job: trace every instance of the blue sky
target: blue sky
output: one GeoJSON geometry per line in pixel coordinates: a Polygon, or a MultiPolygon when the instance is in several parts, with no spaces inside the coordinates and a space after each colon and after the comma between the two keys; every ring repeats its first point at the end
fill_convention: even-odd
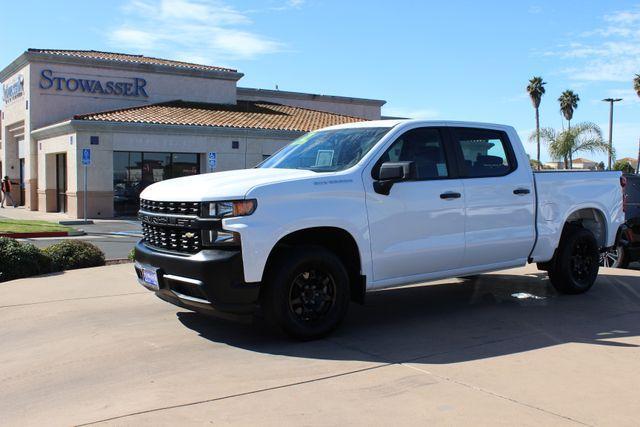
{"type": "MultiPolygon", "coordinates": [[[[563,127],[557,99],[564,89],[572,89],[582,98],[573,120],[598,122],[606,136],[608,129],[608,105],[599,100],[611,96],[625,98],[615,109],[614,140],[618,158],[637,155],[640,132],[640,99],[632,90],[631,80],[640,70],[640,3],[629,1],[497,1],[395,2],[303,0],[232,1],[228,0],[74,0],[50,2],[26,0],[5,3],[0,35],[0,63],[5,65],[29,47],[103,50],[141,54],[220,65],[231,66],[246,74],[240,85],[287,90],[386,99],[385,114],[425,118],[485,121],[512,124],[525,139],[534,128],[534,111],[524,89],[530,76],[541,75],[548,83],[541,107],[541,126],[563,127]]],[[[585,153],[585,157],[603,160],[604,156],[585,153]]],[[[527,151],[533,155],[536,147],[526,142],[527,151]]]]}

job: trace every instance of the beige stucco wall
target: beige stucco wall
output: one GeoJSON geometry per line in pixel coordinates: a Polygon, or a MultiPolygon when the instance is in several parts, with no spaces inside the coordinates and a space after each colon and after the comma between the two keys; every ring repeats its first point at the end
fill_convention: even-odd
{"type": "MultiPolygon", "coordinates": [[[[37,197],[35,185],[35,179],[37,175],[37,155],[33,146],[34,142],[30,137],[30,132],[33,128],[30,121],[31,107],[30,94],[30,65],[26,65],[6,79],[2,84],[13,82],[18,75],[22,75],[24,82],[23,95],[11,101],[2,107],[3,118],[2,123],[2,146],[0,150],[0,160],[2,164],[2,175],[8,175],[13,182],[18,183],[20,174],[18,150],[18,139],[12,137],[9,130],[18,126],[22,126],[24,132],[20,139],[24,138],[24,149],[25,168],[24,172],[25,198],[24,205],[33,210],[37,209],[37,197]]],[[[17,189],[19,193],[19,188],[16,184],[17,189]]]]}
{"type": "Polygon", "coordinates": [[[352,100],[340,100],[338,96],[333,99],[326,99],[321,96],[315,97],[312,95],[301,94],[300,98],[293,96],[278,96],[277,92],[268,90],[255,93],[247,94],[240,90],[237,97],[239,100],[260,101],[266,101],[316,110],[321,111],[329,112],[371,120],[379,120],[381,117],[381,106],[373,105],[364,102],[360,103],[356,99],[352,100]]]}
{"type": "Polygon", "coordinates": [[[50,212],[55,211],[57,207],[56,202],[56,154],[64,153],[67,157],[67,193],[68,209],[70,204],[69,196],[75,194],[77,190],[77,170],[72,166],[76,163],[77,155],[76,142],[77,136],[74,132],[45,139],[36,140],[35,145],[37,149],[38,164],[37,185],[38,210],[50,212]]]}
{"type": "Polygon", "coordinates": [[[33,106],[31,114],[32,128],[36,129],[54,123],[72,118],[76,114],[96,112],[180,99],[196,102],[225,103],[236,103],[236,81],[229,80],[124,70],[91,66],[35,62],[30,65],[30,88],[33,106]],[[52,70],[54,76],[58,76],[105,81],[129,81],[136,77],[145,79],[148,98],[82,93],[79,89],[72,93],[67,90],[44,89],[40,88],[40,82],[47,84],[40,75],[44,69],[52,70]]]}

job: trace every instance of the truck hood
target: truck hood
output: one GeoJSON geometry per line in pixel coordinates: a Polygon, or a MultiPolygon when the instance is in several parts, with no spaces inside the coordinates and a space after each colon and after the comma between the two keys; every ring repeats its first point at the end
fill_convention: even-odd
{"type": "Polygon", "coordinates": [[[319,176],[316,172],[304,170],[269,168],[261,168],[257,169],[247,169],[210,173],[166,180],[155,183],[146,188],[140,195],[141,199],[157,201],[189,201],[193,202],[238,199],[244,198],[248,191],[255,186],[267,184],[319,176]]]}

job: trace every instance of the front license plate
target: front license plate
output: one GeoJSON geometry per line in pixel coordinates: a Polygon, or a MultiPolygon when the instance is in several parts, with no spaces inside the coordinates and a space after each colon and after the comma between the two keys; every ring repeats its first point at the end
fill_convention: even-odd
{"type": "Polygon", "coordinates": [[[143,281],[152,288],[156,290],[160,289],[159,288],[159,284],[158,279],[157,270],[147,269],[143,269],[143,281]]]}

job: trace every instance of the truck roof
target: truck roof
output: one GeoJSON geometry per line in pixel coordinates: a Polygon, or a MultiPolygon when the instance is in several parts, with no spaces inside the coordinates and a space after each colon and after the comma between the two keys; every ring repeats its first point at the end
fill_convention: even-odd
{"type": "Polygon", "coordinates": [[[327,127],[326,129],[366,128],[375,127],[391,128],[399,125],[410,124],[418,124],[426,126],[450,126],[471,127],[475,127],[506,130],[513,128],[510,126],[501,124],[478,122],[447,120],[431,120],[409,119],[387,119],[385,120],[377,120],[348,123],[327,127]]]}

